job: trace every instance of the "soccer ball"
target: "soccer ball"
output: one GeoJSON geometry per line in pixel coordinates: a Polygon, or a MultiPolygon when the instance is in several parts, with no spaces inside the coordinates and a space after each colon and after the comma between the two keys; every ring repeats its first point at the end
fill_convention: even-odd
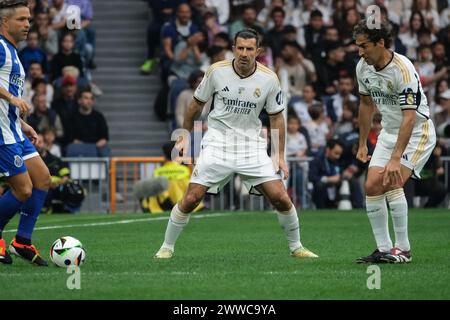
{"type": "Polygon", "coordinates": [[[53,263],[60,267],[77,266],[81,266],[84,262],[86,255],[85,251],[82,246],[81,242],[75,238],[69,236],[65,236],[58,239],[52,244],[50,252],[50,257],[53,263]]]}

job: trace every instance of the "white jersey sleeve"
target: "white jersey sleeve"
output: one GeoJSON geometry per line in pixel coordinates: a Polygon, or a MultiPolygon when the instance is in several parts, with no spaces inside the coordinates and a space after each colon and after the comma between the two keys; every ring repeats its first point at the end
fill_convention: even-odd
{"type": "Polygon", "coordinates": [[[268,114],[271,115],[276,114],[284,110],[284,102],[283,95],[281,89],[280,83],[277,79],[273,78],[273,84],[269,93],[266,101],[265,108],[268,114]]]}
{"type": "Polygon", "coordinates": [[[366,86],[363,81],[362,73],[363,61],[364,61],[363,58],[361,58],[357,65],[356,69],[356,73],[358,85],[358,89],[360,94],[363,95],[370,95],[368,88],[366,86]]]}
{"type": "Polygon", "coordinates": [[[194,96],[195,99],[201,102],[206,103],[216,90],[215,89],[216,86],[214,78],[214,69],[216,69],[215,64],[212,64],[208,69],[201,82],[195,91],[194,96]]]}

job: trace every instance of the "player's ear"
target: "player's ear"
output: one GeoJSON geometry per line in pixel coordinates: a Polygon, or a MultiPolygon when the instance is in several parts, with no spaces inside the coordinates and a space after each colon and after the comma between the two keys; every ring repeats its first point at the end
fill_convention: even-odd
{"type": "Polygon", "coordinates": [[[258,47],[256,50],[256,57],[258,57],[261,53],[263,50],[261,47],[258,47]]]}
{"type": "Polygon", "coordinates": [[[383,37],[382,39],[378,40],[377,43],[378,45],[384,47],[385,45],[383,37]]]}

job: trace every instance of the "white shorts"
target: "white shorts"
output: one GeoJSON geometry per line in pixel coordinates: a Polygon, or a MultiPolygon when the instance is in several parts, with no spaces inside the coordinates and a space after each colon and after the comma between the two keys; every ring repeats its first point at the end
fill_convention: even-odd
{"type": "Polygon", "coordinates": [[[201,151],[190,180],[190,183],[196,183],[208,187],[208,193],[217,194],[229,181],[234,173],[239,174],[245,186],[250,194],[261,195],[254,187],[265,182],[275,180],[281,179],[281,176],[275,172],[274,165],[266,151],[262,149],[251,152],[246,152],[236,153],[226,152],[221,148],[209,145],[204,145],[201,151]]]}
{"type": "MultiPolygon", "coordinates": [[[[422,123],[421,130],[415,130],[412,135],[401,159],[401,164],[412,170],[412,178],[420,179],[420,173],[430,156],[436,144],[436,135],[434,126],[432,121],[429,120],[422,123]]],[[[369,167],[385,167],[390,159],[396,143],[397,142],[398,134],[392,134],[387,132],[383,129],[379,135],[375,149],[370,162],[369,167]]]]}

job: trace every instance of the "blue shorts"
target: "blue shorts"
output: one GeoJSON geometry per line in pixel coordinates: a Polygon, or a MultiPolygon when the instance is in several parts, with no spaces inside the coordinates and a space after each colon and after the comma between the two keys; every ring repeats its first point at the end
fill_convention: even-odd
{"type": "Polygon", "coordinates": [[[27,171],[24,161],[39,155],[35,148],[26,136],[24,141],[17,143],[13,144],[9,144],[0,146],[0,177],[8,177],[17,175],[23,173],[27,171]]]}

